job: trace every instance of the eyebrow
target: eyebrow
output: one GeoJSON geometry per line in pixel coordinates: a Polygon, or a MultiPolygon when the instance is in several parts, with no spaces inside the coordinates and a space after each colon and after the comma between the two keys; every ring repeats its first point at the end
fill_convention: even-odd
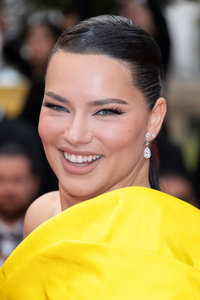
{"type": "Polygon", "coordinates": [[[125,101],[120,99],[115,99],[111,98],[113,99],[105,99],[92,101],[87,104],[90,106],[99,106],[112,103],[123,104],[125,105],[129,104],[125,101]]]}
{"type": "MultiPolygon", "coordinates": [[[[119,104],[127,105],[129,104],[125,101],[121,99],[110,98],[108,99],[103,99],[99,100],[91,101],[87,103],[90,106],[102,106],[108,104],[114,103],[119,104]]],[[[49,91],[48,90],[45,94],[53,99],[63,103],[70,104],[71,102],[67,99],[64,97],[49,91]]]]}
{"type": "Polygon", "coordinates": [[[70,104],[70,101],[64,97],[49,91],[45,92],[45,94],[46,95],[52,98],[53,99],[58,101],[64,103],[70,104]]]}

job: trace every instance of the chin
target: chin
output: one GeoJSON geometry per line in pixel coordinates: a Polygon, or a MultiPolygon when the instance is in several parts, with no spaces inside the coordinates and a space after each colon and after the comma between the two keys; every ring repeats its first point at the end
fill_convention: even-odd
{"type": "Polygon", "coordinates": [[[68,183],[66,186],[66,182],[64,183],[60,182],[59,185],[61,189],[69,195],[73,197],[77,198],[77,200],[82,201],[91,199],[103,193],[104,192],[97,188],[95,190],[94,186],[92,189],[92,183],[88,189],[88,185],[86,182],[82,182],[82,184],[78,184],[78,181],[75,185],[74,182],[75,182],[74,180],[73,184],[68,183]]]}

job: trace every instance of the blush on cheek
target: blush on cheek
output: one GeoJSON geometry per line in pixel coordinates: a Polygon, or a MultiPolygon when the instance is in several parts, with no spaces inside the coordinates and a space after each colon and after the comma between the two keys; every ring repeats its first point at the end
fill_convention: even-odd
{"type": "Polygon", "coordinates": [[[43,143],[47,143],[51,142],[53,138],[53,134],[54,124],[53,120],[50,120],[48,117],[44,116],[41,114],[38,127],[38,132],[41,139],[43,143]]]}
{"type": "Polygon", "coordinates": [[[138,144],[141,137],[141,134],[138,133],[140,132],[136,130],[132,130],[129,128],[124,128],[127,126],[124,124],[120,124],[121,126],[112,130],[104,130],[104,138],[105,144],[109,145],[110,150],[116,151],[116,149],[130,147],[135,147],[136,144],[138,144]]]}
{"type": "Polygon", "coordinates": [[[45,125],[43,121],[39,121],[38,132],[41,139],[43,143],[46,143],[47,139],[48,131],[49,131],[47,127],[45,125]]]}
{"type": "Polygon", "coordinates": [[[39,135],[42,140],[42,130],[41,119],[39,119],[38,130],[39,135]]]}
{"type": "Polygon", "coordinates": [[[38,128],[38,132],[41,139],[42,139],[43,132],[44,128],[44,123],[43,125],[44,121],[43,108],[43,106],[42,106],[39,118],[38,128]]]}

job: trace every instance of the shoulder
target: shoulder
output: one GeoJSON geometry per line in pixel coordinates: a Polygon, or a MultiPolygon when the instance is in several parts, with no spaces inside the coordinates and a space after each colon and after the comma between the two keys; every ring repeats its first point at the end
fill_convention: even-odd
{"type": "Polygon", "coordinates": [[[34,201],[27,210],[24,222],[24,238],[28,235],[36,228],[43,223],[57,214],[61,212],[61,208],[60,204],[59,193],[58,191],[54,191],[43,195],[34,201]]]}

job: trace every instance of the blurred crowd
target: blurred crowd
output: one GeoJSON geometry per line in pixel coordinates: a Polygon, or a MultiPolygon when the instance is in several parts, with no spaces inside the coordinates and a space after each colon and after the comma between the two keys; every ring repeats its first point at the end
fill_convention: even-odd
{"type": "MultiPolygon", "coordinates": [[[[61,17],[57,20],[57,24],[53,23],[46,17],[41,20],[33,20],[17,34],[10,34],[10,29],[4,11],[4,1],[0,1],[0,54],[1,58],[0,67],[8,66],[15,70],[29,81],[30,86],[21,112],[13,118],[8,118],[5,110],[0,107],[0,266],[23,238],[23,221],[26,210],[32,201],[42,194],[57,189],[58,185],[57,179],[51,169],[46,159],[40,139],[37,131],[37,127],[44,90],[44,78],[49,55],[59,34],[69,27],[74,25],[86,17],[90,17],[91,11],[83,13],[80,7],[71,5],[61,9],[61,17]]],[[[165,123],[154,145],[160,180],[161,190],[179,198],[199,208],[200,204],[200,158],[194,174],[187,174],[181,149],[170,140],[166,124],[165,123]]],[[[166,21],[161,8],[156,0],[119,0],[113,2],[112,10],[106,12],[122,15],[130,19],[152,35],[160,47],[163,58],[164,75],[163,94],[165,96],[165,83],[168,73],[171,47],[170,38],[166,21]]],[[[0,98],[2,87],[0,85],[0,98]]]]}

